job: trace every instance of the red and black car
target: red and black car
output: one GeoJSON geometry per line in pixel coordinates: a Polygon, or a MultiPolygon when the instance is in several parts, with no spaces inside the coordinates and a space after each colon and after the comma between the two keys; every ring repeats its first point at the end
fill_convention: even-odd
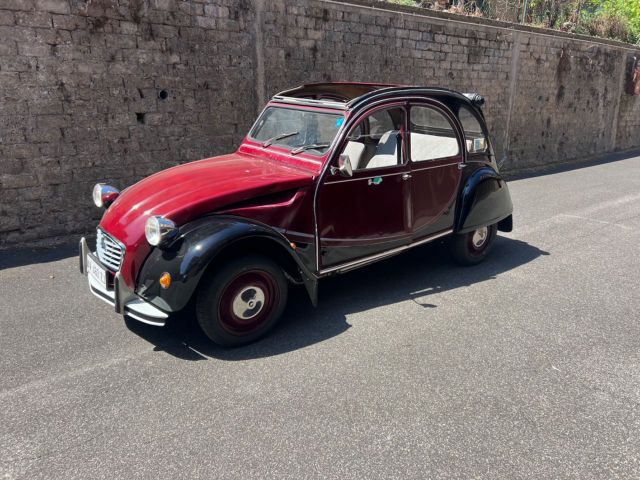
{"type": "Polygon", "coordinates": [[[448,236],[454,258],[465,265],[481,262],[489,251],[498,230],[512,231],[512,205],[508,187],[499,173],[481,107],[484,99],[476,94],[462,94],[447,89],[348,83],[323,83],[303,86],[274,95],[235,153],[193,162],[161,171],[120,192],[113,187],[98,183],[93,192],[94,202],[105,211],[98,228],[95,252],[90,249],[84,237],[80,243],[80,266],[94,294],[114,306],[116,312],[153,325],[164,325],[170,315],[194,301],[199,325],[213,341],[226,346],[245,344],[264,335],[277,321],[286,304],[289,283],[304,284],[314,306],[318,300],[318,282],[321,278],[354,269],[399,253],[407,249],[448,236]]]}

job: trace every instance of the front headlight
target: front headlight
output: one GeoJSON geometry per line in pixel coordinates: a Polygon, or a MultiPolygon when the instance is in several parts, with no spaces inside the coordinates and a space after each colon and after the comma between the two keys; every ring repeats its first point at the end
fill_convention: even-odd
{"type": "Polygon", "coordinates": [[[173,238],[177,232],[177,228],[174,222],[171,221],[160,216],[152,216],[147,219],[145,226],[145,235],[148,242],[151,246],[156,246],[166,242],[173,238]]]}
{"type": "Polygon", "coordinates": [[[120,192],[115,188],[111,186],[101,183],[99,183],[94,186],[92,195],[94,204],[99,208],[108,208],[115,200],[119,196],[120,192]]]}

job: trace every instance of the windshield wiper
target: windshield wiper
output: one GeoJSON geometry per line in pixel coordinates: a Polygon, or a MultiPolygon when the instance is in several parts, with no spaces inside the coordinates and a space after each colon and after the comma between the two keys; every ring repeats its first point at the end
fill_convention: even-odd
{"type": "Polygon", "coordinates": [[[318,144],[310,144],[301,146],[294,149],[291,152],[292,156],[302,152],[306,150],[315,149],[327,148],[331,145],[328,143],[320,143],[318,144]]]}
{"type": "Polygon", "coordinates": [[[268,139],[262,143],[262,147],[264,148],[270,146],[273,142],[286,138],[297,135],[300,133],[298,131],[294,131],[296,132],[283,133],[268,139]]]}

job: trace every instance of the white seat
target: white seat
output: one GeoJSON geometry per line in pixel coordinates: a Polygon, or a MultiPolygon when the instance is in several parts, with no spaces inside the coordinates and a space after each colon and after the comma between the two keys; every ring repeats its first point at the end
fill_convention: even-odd
{"type": "Polygon", "coordinates": [[[375,168],[398,165],[398,144],[397,137],[399,132],[396,129],[383,134],[376,148],[376,153],[364,167],[368,169],[375,168]]]}
{"type": "Polygon", "coordinates": [[[440,136],[411,132],[411,154],[412,160],[417,161],[431,160],[440,158],[444,158],[457,155],[459,152],[458,142],[455,138],[440,136]]]}
{"type": "Polygon", "coordinates": [[[348,155],[352,166],[353,170],[357,170],[363,157],[365,151],[365,147],[363,143],[352,141],[348,141],[348,142],[342,153],[348,155]]]}

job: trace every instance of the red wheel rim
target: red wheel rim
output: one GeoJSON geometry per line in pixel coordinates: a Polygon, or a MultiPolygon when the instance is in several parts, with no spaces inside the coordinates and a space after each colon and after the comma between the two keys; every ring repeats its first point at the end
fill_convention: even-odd
{"type": "Polygon", "coordinates": [[[244,336],[254,332],[270,319],[279,299],[279,292],[276,282],[269,273],[261,270],[252,270],[242,273],[230,280],[223,289],[218,305],[218,315],[221,326],[229,333],[233,335],[244,336]]]}

